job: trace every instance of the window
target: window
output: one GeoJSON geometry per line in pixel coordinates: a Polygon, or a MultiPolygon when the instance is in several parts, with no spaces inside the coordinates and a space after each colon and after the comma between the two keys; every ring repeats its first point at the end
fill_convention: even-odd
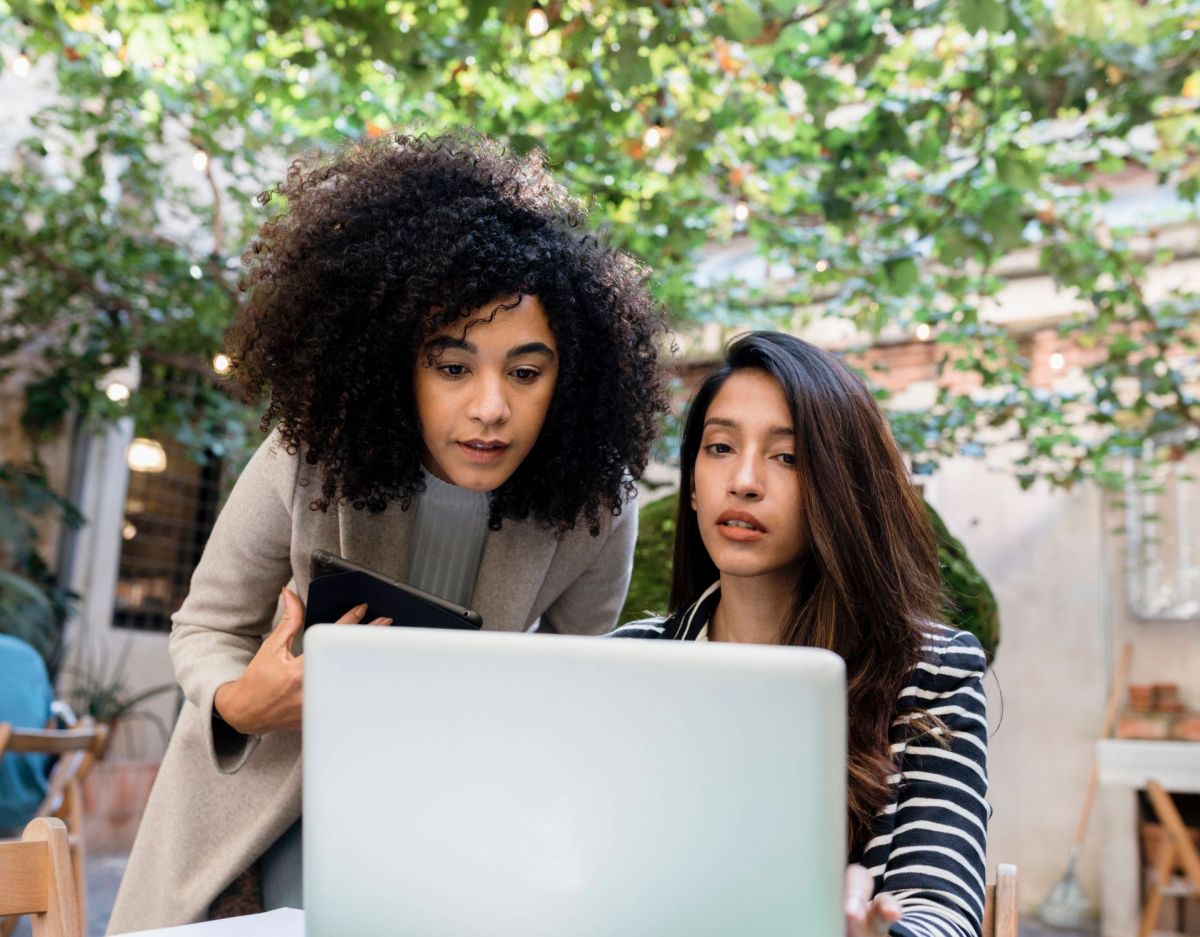
{"type": "Polygon", "coordinates": [[[178,442],[167,438],[138,438],[130,445],[127,462],[130,466],[114,612],[114,626],[164,632],[170,630],[170,616],[177,610],[188,590],[192,574],[215,521],[221,493],[222,461],[211,457],[197,461],[178,442]]]}
{"type": "Polygon", "coordinates": [[[1177,440],[1158,439],[1144,443],[1142,462],[1131,462],[1125,502],[1126,513],[1127,581],[1131,611],[1140,618],[1163,620],[1200,619],[1200,453],[1187,453],[1177,440]]]}

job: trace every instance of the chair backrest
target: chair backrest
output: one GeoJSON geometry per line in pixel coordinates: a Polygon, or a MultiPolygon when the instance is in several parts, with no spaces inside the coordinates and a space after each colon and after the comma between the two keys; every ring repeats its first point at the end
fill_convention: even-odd
{"type": "Polygon", "coordinates": [[[74,784],[82,782],[103,750],[107,740],[108,727],[95,724],[86,719],[67,729],[33,729],[15,728],[5,723],[0,723],[0,757],[9,752],[54,754],[60,756],[51,772],[46,795],[35,816],[48,816],[59,815],[63,812],[64,802],[74,784]]]}
{"type": "Polygon", "coordinates": [[[1174,847],[1176,863],[1180,866],[1196,888],[1200,890],[1200,853],[1191,837],[1183,820],[1170,795],[1157,781],[1151,779],[1146,782],[1146,791],[1153,809],[1174,847]]]}
{"type": "Polygon", "coordinates": [[[81,937],[82,933],[77,894],[69,855],[67,829],[62,821],[55,818],[36,818],[25,829],[21,840],[0,843],[0,915],[30,914],[32,918],[33,937],[81,937]]]}
{"type": "Polygon", "coordinates": [[[1017,866],[1011,864],[998,864],[996,880],[987,884],[985,894],[985,904],[982,929],[983,937],[1018,937],[1018,912],[1017,908],[1018,888],[1017,866]]]}

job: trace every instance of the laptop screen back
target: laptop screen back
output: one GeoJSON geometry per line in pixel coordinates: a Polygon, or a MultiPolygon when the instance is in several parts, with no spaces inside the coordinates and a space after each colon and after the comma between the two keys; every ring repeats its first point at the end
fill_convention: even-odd
{"type": "Polygon", "coordinates": [[[834,654],[807,649],[489,633],[317,626],[306,637],[304,736],[304,890],[309,936],[408,934],[424,937],[569,937],[841,934],[845,824],[845,716],[843,664],[834,654]]]}

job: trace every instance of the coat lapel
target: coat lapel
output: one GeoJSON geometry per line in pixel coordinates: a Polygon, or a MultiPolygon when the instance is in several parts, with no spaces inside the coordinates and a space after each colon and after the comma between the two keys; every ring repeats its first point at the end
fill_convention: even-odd
{"type": "Polygon", "coordinates": [[[532,610],[556,551],[558,538],[532,521],[520,522],[506,520],[500,530],[489,532],[475,586],[472,605],[482,616],[485,630],[523,631],[529,626],[532,610]]]}

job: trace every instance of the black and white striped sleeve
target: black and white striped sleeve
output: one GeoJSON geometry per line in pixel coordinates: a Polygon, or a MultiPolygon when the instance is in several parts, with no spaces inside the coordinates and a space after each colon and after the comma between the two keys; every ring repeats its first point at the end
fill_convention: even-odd
{"type": "Polygon", "coordinates": [[[666,618],[658,617],[630,622],[620,626],[608,633],[605,637],[620,638],[663,638],[665,630],[666,618]]]}
{"type": "Polygon", "coordinates": [[[903,918],[889,932],[900,937],[980,937],[983,907],[987,823],[991,811],[987,803],[987,728],[986,701],[982,686],[986,657],[974,636],[939,626],[926,640],[926,661],[919,663],[915,681],[903,690],[901,703],[912,702],[941,719],[949,733],[948,742],[911,732],[902,716],[893,732],[893,750],[897,753],[900,770],[898,792],[886,833],[869,842],[863,861],[875,877],[877,890],[894,894],[903,908],[903,918]]]}

